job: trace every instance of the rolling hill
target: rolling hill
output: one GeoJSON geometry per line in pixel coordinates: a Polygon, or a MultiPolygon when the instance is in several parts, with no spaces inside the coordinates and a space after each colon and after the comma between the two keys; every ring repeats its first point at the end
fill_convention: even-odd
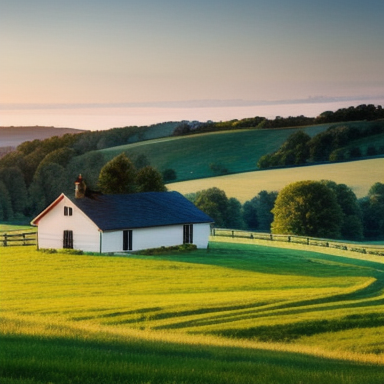
{"type": "MultiPolygon", "coordinates": [[[[264,154],[276,150],[295,130],[302,129],[312,136],[329,128],[329,124],[323,125],[287,129],[249,130],[228,131],[180,137],[172,137],[109,148],[100,151],[103,155],[106,162],[124,151],[129,158],[144,154],[153,166],[162,171],[169,168],[176,170],[178,181],[203,178],[215,175],[209,165],[214,164],[227,169],[230,174],[255,170],[258,159],[264,154]]],[[[87,159],[87,153],[83,159],[87,159]]]]}
{"type": "Polygon", "coordinates": [[[49,138],[55,136],[62,136],[67,133],[72,134],[86,132],[82,130],[69,128],[60,128],[40,126],[11,126],[9,127],[0,127],[0,147],[8,147],[6,146],[16,147],[23,142],[27,141],[31,141],[37,139],[41,140],[49,138]]]}
{"type": "Polygon", "coordinates": [[[242,203],[253,198],[262,190],[271,191],[278,191],[290,183],[302,180],[320,180],[325,179],[334,181],[339,184],[345,184],[351,188],[358,198],[366,197],[370,187],[377,182],[384,182],[384,158],[379,158],[339,163],[335,163],[289,168],[268,170],[249,172],[223,176],[167,184],[167,188],[185,194],[191,193],[210,188],[216,187],[225,191],[228,197],[235,197],[242,203]]]}

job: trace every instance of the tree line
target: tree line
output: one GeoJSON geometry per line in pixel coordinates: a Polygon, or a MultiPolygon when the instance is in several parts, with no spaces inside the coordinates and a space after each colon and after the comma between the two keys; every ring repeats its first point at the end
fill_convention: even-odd
{"type": "Polygon", "coordinates": [[[260,191],[254,198],[242,204],[235,198],[227,198],[225,192],[216,187],[186,195],[195,205],[215,220],[215,226],[232,229],[241,229],[270,232],[278,234],[287,234],[338,239],[355,240],[384,238],[384,184],[379,182],[374,184],[365,198],[359,199],[348,186],[327,180],[321,181],[302,181],[289,184],[279,192],[260,191]]]}
{"type": "MultiPolygon", "coordinates": [[[[103,154],[96,152],[80,165],[74,156],[75,151],[69,147],[63,147],[46,154],[40,163],[31,161],[41,155],[36,153],[25,143],[20,146],[20,150],[25,149],[25,153],[15,156],[14,160],[20,160],[0,167],[0,221],[24,220],[38,214],[57,198],[63,192],[72,196],[74,189],[74,182],[80,170],[85,178],[89,193],[127,193],[153,191],[166,191],[162,175],[158,170],[151,166],[147,158],[142,154],[130,160],[124,152],[105,164],[103,154]],[[27,151],[26,147],[31,149],[31,153],[27,151]],[[99,172],[94,173],[97,168],[99,172]]],[[[173,170],[166,170],[166,177],[176,177],[173,170]]],[[[51,142],[57,139],[47,139],[51,142]]]]}
{"type": "Polygon", "coordinates": [[[268,168],[282,166],[302,165],[308,163],[328,161],[334,162],[359,158],[363,156],[372,156],[384,154],[384,145],[371,142],[363,152],[358,144],[354,145],[356,141],[364,138],[371,137],[384,133],[384,120],[356,125],[352,124],[345,125],[345,124],[333,126],[311,138],[308,134],[300,130],[292,134],[288,138],[277,151],[265,155],[260,158],[257,164],[258,168],[268,168]]]}
{"type": "Polygon", "coordinates": [[[342,108],[335,111],[326,111],[315,117],[307,117],[302,115],[298,116],[290,116],[285,118],[277,115],[274,120],[258,116],[239,120],[237,119],[221,122],[217,122],[209,121],[205,122],[191,121],[184,121],[177,125],[173,133],[174,136],[204,133],[209,132],[220,131],[251,128],[262,129],[269,129],[293,127],[352,121],[370,121],[384,119],[384,110],[381,105],[377,106],[371,104],[363,104],[356,107],[352,106],[348,108],[342,108]]]}

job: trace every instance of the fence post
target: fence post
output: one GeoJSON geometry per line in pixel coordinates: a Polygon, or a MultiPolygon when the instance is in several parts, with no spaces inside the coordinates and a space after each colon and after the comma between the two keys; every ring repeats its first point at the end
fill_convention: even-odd
{"type": "Polygon", "coordinates": [[[270,240],[273,241],[273,236],[274,235],[270,234],[270,240]]]}
{"type": "Polygon", "coordinates": [[[309,237],[307,237],[307,245],[309,245],[309,237]]]}
{"type": "Polygon", "coordinates": [[[4,237],[4,241],[3,242],[4,246],[7,246],[7,235],[5,232],[4,237]]]}

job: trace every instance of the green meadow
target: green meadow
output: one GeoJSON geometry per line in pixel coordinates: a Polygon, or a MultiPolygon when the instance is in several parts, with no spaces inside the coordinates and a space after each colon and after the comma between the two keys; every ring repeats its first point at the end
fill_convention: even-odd
{"type": "MultiPolygon", "coordinates": [[[[243,172],[257,169],[256,165],[259,158],[267,153],[277,150],[284,141],[296,130],[302,129],[312,136],[327,129],[330,125],[323,125],[285,129],[272,129],[260,130],[252,129],[220,132],[178,137],[173,137],[147,141],[104,149],[96,152],[102,153],[106,162],[125,151],[128,157],[134,158],[140,155],[145,155],[152,165],[161,171],[171,168],[176,171],[178,181],[195,179],[214,175],[209,166],[214,163],[226,168],[231,173],[243,172]]],[[[90,152],[76,159],[76,164],[84,164],[95,152],[90,152]]]]}
{"type": "Polygon", "coordinates": [[[5,384],[44,383],[301,383],[353,383],[382,384],[384,380],[383,358],[384,300],[383,258],[337,250],[333,255],[305,250],[212,241],[208,250],[164,254],[160,256],[130,255],[72,255],[58,252],[51,254],[37,251],[32,247],[0,248],[0,299],[1,317],[0,382],[5,384]]]}

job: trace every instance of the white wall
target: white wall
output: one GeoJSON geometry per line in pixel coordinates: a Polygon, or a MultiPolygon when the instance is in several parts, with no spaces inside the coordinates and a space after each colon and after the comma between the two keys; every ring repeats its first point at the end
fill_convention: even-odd
{"type": "MultiPolygon", "coordinates": [[[[175,225],[171,226],[135,229],[132,230],[132,250],[134,251],[153,248],[157,248],[163,246],[173,246],[183,244],[183,225],[175,225]]],[[[123,251],[123,231],[104,232],[102,235],[102,252],[119,252],[123,251]]],[[[193,243],[199,248],[207,248],[210,232],[210,224],[194,224],[193,243]]]]}
{"type": "MultiPolygon", "coordinates": [[[[103,253],[112,252],[119,252],[123,251],[123,230],[103,232],[100,232],[95,224],[79,209],[64,195],[64,199],[44,215],[38,225],[38,242],[40,248],[46,248],[63,249],[63,234],[65,230],[69,230],[73,231],[73,248],[89,252],[100,252],[100,244],[103,253]],[[72,216],[64,216],[64,206],[72,207],[72,216]]],[[[132,241],[133,251],[159,247],[179,245],[183,243],[183,225],[172,225],[172,226],[132,229],[132,241]]],[[[207,248],[210,232],[210,224],[193,224],[193,243],[199,248],[207,248]]]]}
{"type": "Polygon", "coordinates": [[[38,243],[40,248],[46,248],[63,249],[63,236],[64,230],[73,230],[73,248],[90,252],[100,252],[100,233],[94,223],[66,197],[55,206],[55,207],[44,216],[38,224],[38,243]],[[64,216],[64,206],[72,207],[72,216],[64,216]]]}
{"type": "Polygon", "coordinates": [[[209,240],[210,232],[210,224],[208,223],[204,223],[202,224],[194,224],[193,227],[193,242],[197,247],[198,248],[203,248],[203,249],[207,248],[209,240]]]}

